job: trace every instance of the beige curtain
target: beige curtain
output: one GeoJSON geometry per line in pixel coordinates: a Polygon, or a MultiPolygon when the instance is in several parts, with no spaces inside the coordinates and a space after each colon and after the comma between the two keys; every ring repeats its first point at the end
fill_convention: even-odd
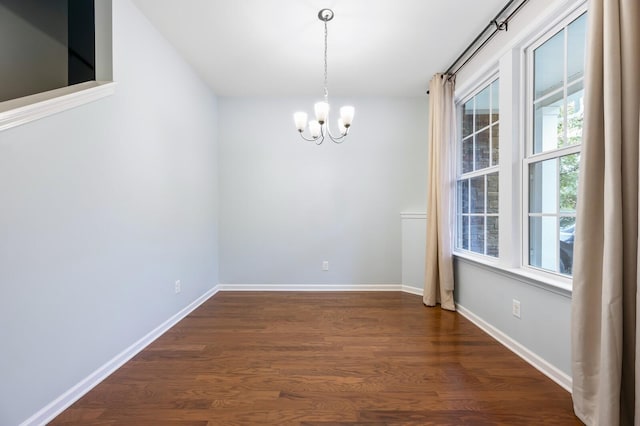
{"type": "Polygon", "coordinates": [[[444,309],[455,311],[455,306],[453,294],[454,286],[452,253],[453,211],[452,204],[454,184],[452,161],[456,138],[455,106],[454,97],[454,79],[449,80],[446,75],[436,74],[432,79],[429,86],[429,181],[427,201],[427,238],[425,283],[423,300],[425,305],[434,306],[439,302],[444,309]]]}
{"type": "Polygon", "coordinates": [[[577,214],[572,311],[573,402],[576,414],[588,425],[616,426],[640,424],[640,413],[636,396],[639,384],[637,363],[638,331],[636,315],[638,272],[638,200],[640,66],[640,0],[590,0],[588,10],[589,16],[585,78],[585,113],[577,214]]]}

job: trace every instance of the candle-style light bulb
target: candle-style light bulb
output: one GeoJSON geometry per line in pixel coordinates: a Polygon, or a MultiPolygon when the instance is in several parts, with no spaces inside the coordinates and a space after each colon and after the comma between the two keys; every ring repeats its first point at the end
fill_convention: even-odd
{"type": "Polygon", "coordinates": [[[347,131],[347,129],[345,126],[342,118],[339,118],[338,121],[338,126],[339,130],[342,135],[345,135],[347,131]]]}
{"type": "Polygon", "coordinates": [[[299,132],[303,132],[306,126],[308,117],[307,113],[303,112],[296,112],[294,115],[294,120],[296,127],[299,132]]]}
{"type": "Polygon", "coordinates": [[[340,115],[342,119],[343,123],[346,128],[350,127],[352,123],[355,111],[354,107],[352,106],[343,106],[340,110],[340,115]]]}
{"type": "Polygon", "coordinates": [[[319,123],[321,125],[325,123],[327,119],[329,112],[329,104],[326,102],[317,102],[314,106],[316,118],[319,123]]]}
{"type": "Polygon", "coordinates": [[[313,139],[317,139],[320,136],[321,132],[321,124],[317,121],[314,120],[309,122],[309,127],[310,133],[313,139]]]}

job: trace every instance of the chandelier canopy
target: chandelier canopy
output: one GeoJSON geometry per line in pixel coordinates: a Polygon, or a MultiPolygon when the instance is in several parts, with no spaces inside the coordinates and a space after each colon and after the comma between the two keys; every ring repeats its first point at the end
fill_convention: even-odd
{"type": "Polygon", "coordinates": [[[349,132],[353,119],[355,110],[353,106],[344,106],[340,108],[340,117],[337,122],[338,126],[339,136],[335,136],[330,130],[328,122],[330,107],[328,99],[327,44],[328,36],[327,23],[334,18],[334,12],[330,9],[321,9],[318,14],[318,19],[324,23],[324,101],[317,102],[314,106],[316,120],[309,121],[308,125],[310,137],[306,137],[303,132],[307,126],[308,114],[304,112],[296,112],[294,115],[294,121],[297,129],[303,139],[309,141],[314,141],[318,146],[324,141],[325,137],[329,137],[334,143],[342,143],[349,132]]]}

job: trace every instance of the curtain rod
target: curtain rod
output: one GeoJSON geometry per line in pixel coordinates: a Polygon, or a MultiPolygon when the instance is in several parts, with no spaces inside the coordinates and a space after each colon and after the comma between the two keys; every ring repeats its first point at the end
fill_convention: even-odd
{"type": "Polygon", "coordinates": [[[509,22],[516,13],[520,11],[523,6],[529,1],[527,0],[510,0],[468,46],[453,62],[448,68],[444,74],[449,76],[446,78],[449,80],[455,76],[471,59],[475,57],[480,50],[500,31],[507,31],[509,22]],[[506,11],[512,8],[513,4],[519,1],[519,3],[503,20],[502,18],[506,11]],[[463,58],[467,58],[457,68],[456,65],[461,62],[463,58]],[[486,33],[493,28],[490,34],[486,33]],[[473,48],[473,52],[469,53],[473,48]]]}

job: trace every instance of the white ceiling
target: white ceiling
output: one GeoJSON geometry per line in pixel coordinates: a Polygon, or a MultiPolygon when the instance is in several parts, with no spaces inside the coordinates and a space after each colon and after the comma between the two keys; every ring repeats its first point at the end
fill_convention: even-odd
{"type": "Polygon", "coordinates": [[[333,8],[336,17],[329,23],[329,90],[333,96],[354,95],[420,96],[425,93],[430,78],[434,73],[444,71],[499,11],[508,0],[134,0],[138,7],[192,65],[217,94],[222,96],[299,95],[321,95],[323,82],[323,24],[316,16],[321,8],[333,8]]]}

